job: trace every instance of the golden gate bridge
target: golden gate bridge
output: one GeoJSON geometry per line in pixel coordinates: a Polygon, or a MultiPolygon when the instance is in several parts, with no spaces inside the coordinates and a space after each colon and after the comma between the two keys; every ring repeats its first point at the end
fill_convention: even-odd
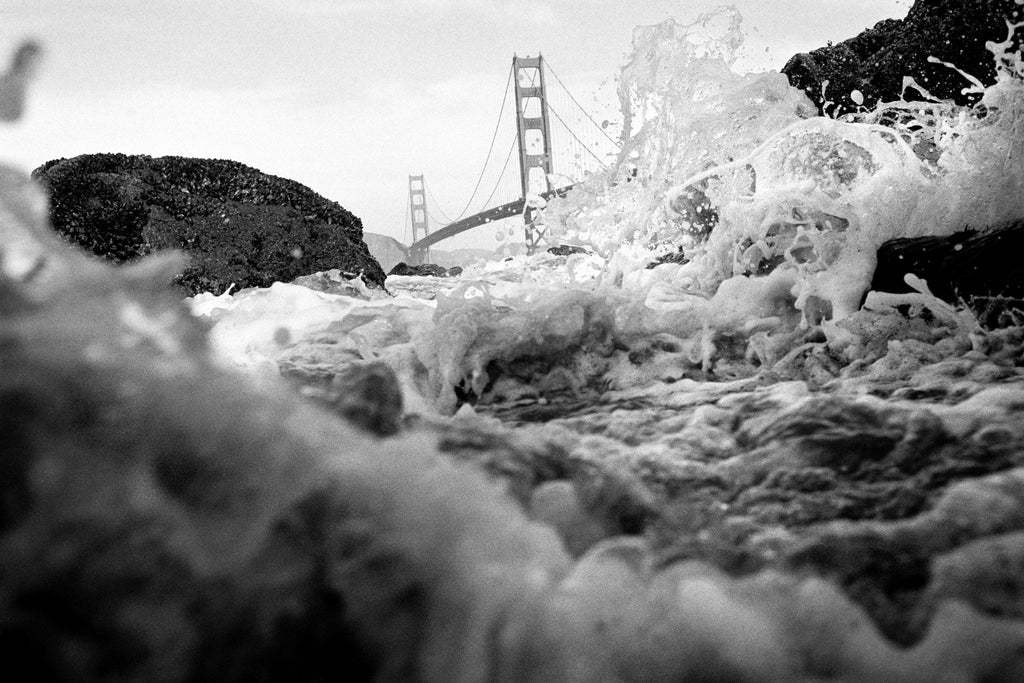
{"type": "Polygon", "coordinates": [[[521,215],[527,253],[532,254],[546,245],[546,231],[536,207],[552,197],[563,194],[588,173],[605,168],[607,155],[620,147],[575,99],[542,56],[533,57],[513,57],[501,106],[484,164],[469,198],[461,212],[453,218],[443,211],[432,194],[422,174],[409,176],[409,210],[407,218],[412,232],[412,242],[408,248],[409,264],[427,263],[430,247],[457,234],[521,215]],[[506,108],[513,115],[515,125],[507,151],[499,169],[500,151],[507,145],[496,146],[504,122],[511,120],[506,108]],[[510,162],[518,150],[518,165],[510,162]],[[488,186],[492,188],[486,195],[480,189],[488,186]],[[546,82],[548,73],[555,79],[553,83],[546,82]],[[513,99],[512,107],[507,105],[510,93],[513,99]]]}

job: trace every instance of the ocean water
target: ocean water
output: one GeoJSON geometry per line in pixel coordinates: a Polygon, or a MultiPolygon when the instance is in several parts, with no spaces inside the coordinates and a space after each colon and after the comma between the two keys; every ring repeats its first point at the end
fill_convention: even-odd
{"type": "Polygon", "coordinates": [[[564,199],[553,200],[541,214],[553,242],[583,246],[588,252],[564,257],[541,254],[470,267],[453,279],[389,277],[387,295],[354,285],[350,294],[329,294],[287,284],[220,297],[198,296],[191,303],[196,314],[213,321],[212,339],[224,363],[273,377],[280,367],[311,363],[327,374],[349,363],[383,360],[399,376],[408,411],[442,417],[474,411],[500,413],[515,422],[515,405],[539,415],[556,416],[553,402],[571,410],[629,397],[720,392],[721,382],[763,379],[794,354],[814,348],[834,359],[832,379],[867,361],[877,319],[903,320],[895,308],[903,302],[952,337],[979,345],[984,335],[969,311],[932,297],[925,282],[908,273],[915,295],[867,297],[878,246],[894,238],[950,234],[964,229],[997,230],[1024,215],[1024,66],[1008,39],[1021,26],[1007,25],[1007,43],[989,45],[999,69],[998,82],[985,89],[965,74],[965,89],[980,93],[980,104],[970,109],[932,100],[908,83],[904,99],[837,119],[816,116],[808,99],[777,73],[736,74],[730,67],[743,40],[739,12],[726,7],[686,25],[673,21],[635,29],[633,47],[618,78],[623,129],[621,154],[606,172],[590,176],[564,199]],[[657,256],[682,248],[687,262],[647,267],[657,256]]]}
{"type": "Polygon", "coordinates": [[[738,14],[724,9],[694,21],[639,27],[619,81],[624,129],[620,158],[541,214],[555,238],[587,249],[567,257],[542,254],[472,267],[456,278],[389,278],[386,292],[328,272],[306,282],[189,299],[187,310],[165,290],[181,261],[165,255],[117,269],[73,251],[48,231],[44,195],[20,173],[0,168],[0,393],[6,451],[0,481],[0,650],[3,659],[64,678],[178,679],[327,678],[339,671],[385,680],[674,680],[1017,681],[1024,670],[1024,326],[987,330],[958,302],[940,300],[910,273],[911,294],[867,293],[878,245],[893,237],[948,234],[967,226],[990,231],[1022,217],[1024,64],[1002,44],[991,45],[1001,73],[972,110],[930,100],[897,102],[841,120],[818,118],[779,73],[737,75],[728,67],[740,41],[738,14]],[[688,261],[646,267],[681,246],[688,261]]]}
{"type": "Polygon", "coordinates": [[[472,266],[455,278],[389,277],[387,294],[350,283],[351,291],[334,294],[291,284],[190,301],[195,314],[212,322],[211,338],[218,362],[269,382],[298,377],[312,395],[353,367],[387,365],[401,389],[404,424],[437,430],[445,452],[478,464],[521,502],[532,518],[554,529],[577,563],[558,589],[568,620],[611,648],[593,661],[635,661],[639,677],[703,670],[694,652],[669,656],[657,645],[659,629],[713,644],[713,669],[754,676],[850,676],[849,680],[1014,677],[1020,622],[1024,609],[994,585],[1019,585],[999,557],[1021,554],[1004,533],[1015,529],[1024,434],[1017,415],[1024,402],[1024,327],[986,330],[961,302],[939,300],[913,272],[906,275],[912,294],[869,292],[878,247],[890,239],[1000,229],[1024,215],[1024,64],[1007,43],[991,45],[999,81],[978,91],[981,104],[971,109],[913,96],[838,119],[815,117],[810,102],[778,73],[737,74],[729,67],[741,41],[739,14],[726,8],[685,25],[672,21],[638,29],[619,80],[623,124],[622,151],[612,166],[546,206],[541,216],[554,240],[587,250],[567,257],[543,253],[472,266]],[[682,248],[686,260],[649,267],[658,257],[682,248]],[[816,639],[824,622],[834,629],[824,645],[816,639]]]}

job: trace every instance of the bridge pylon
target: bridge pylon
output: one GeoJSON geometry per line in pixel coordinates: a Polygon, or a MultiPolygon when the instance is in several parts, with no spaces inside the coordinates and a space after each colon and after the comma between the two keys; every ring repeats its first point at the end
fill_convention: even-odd
{"type": "Polygon", "coordinates": [[[520,57],[513,55],[513,76],[515,89],[519,155],[522,192],[526,205],[523,213],[527,253],[532,254],[543,247],[546,229],[538,220],[538,211],[529,204],[529,197],[545,195],[551,191],[549,177],[552,172],[552,159],[547,97],[544,81],[543,57],[520,57]]]}
{"type": "MultiPolygon", "coordinates": [[[[412,238],[411,243],[416,243],[430,234],[426,204],[426,198],[424,180],[424,175],[408,175],[409,191],[409,202],[410,220],[412,231],[412,238]]],[[[429,257],[429,249],[425,248],[421,250],[410,250],[408,257],[410,264],[419,265],[426,263],[429,257]]]]}

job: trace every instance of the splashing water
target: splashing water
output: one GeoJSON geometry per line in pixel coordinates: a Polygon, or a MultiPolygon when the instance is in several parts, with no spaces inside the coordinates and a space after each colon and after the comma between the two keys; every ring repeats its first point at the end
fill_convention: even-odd
{"type": "Polygon", "coordinates": [[[739,14],[725,8],[684,26],[671,21],[635,30],[633,54],[622,71],[620,98],[625,126],[623,151],[612,170],[548,210],[548,222],[561,238],[589,244],[602,254],[614,255],[624,243],[655,248],[669,243],[692,250],[693,259],[668,277],[686,290],[711,296],[728,277],[763,275],[780,268],[791,272],[795,308],[802,310],[811,297],[826,301],[837,321],[858,309],[873,273],[876,249],[885,241],[900,237],[949,234],[967,227],[992,229],[1024,215],[1022,136],[1024,92],[1019,53],[1011,53],[1014,24],[1006,41],[989,45],[999,65],[998,83],[984,90],[974,79],[967,85],[984,93],[980,105],[972,109],[939,102],[902,101],[880,105],[873,111],[836,120],[811,115],[811,103],[778,73],[737,75],[728,69],[741,42],[739,14]]]}
{"type": "MultiPolygon", "coordinates": [[[[256,671],[284,651],[282,670],[303,670],[309,650],[276,635],[282,624],[304,637],[344,604],[345,629],[332,630],[325,667],[365,651],[383,662],[380,677],[478,681],[488,674],[535,680],[597,680],[613,671],[629,680],[1019,680],[1024,640],[1014,574],[1021,503],[1020,446],[1021,383],[992,387],[960,402],[912,410],[871,397],[814,397],[803,383],[777,382],[765,392],[735,383],[689,382],[678,373],[686,361],[706,369],[729,330],[760,354],[800,323],[799,291],[828,296],[842,277],[857,283],[865,249],[886,235],[949,230],[959,221],[1012,218],[1019,207],[1001,193],[1020,184],[1017,131],[1021,62],[1007,57],[1005,78],[984,93],[985,115],[934,103],[901,103],[847,121],[762,119],[733,136],[723,134],[705,158],[689,159],[682,138],[660,145],[657,126],[631,125],[628,144],[658,152],[649,159],[626,152],[618,170],[551,211],[588,230],[600,253],[534,257],[470,270],[453,284],[436,281],[394,298],[366,290],[339,296],[293,285],[192,299],[193,310],[214,320],[212,344],[273,368],[306,353],[303,369],[335,373],[344,359],[381,358],[441,409],[451,408],[453,383],[484,393],[492,364],[559,366],[542,379],[578,391],[593,376],[626,387],[668,377],[657,405],[669,413],[659,442],[652,444],[650,425],[631,421],[504,445],[487,430],[449,434],[442,457],[424,429],[384,444],[352,432],[278,391],[255,392],[206,364],[206,331],[167,302],[155,317],[136,307],[139,275],[100,264],[90,275],[80,254],[52,265],[71,284],[43,303],[37,268],[1,250],[6,396],[18,450],[41,454],[31,470],[14,459],[4,527],[4,629],[25,647],[24,663],[65,673],[116,661],[139,679],[193,675],[233,661],[239,671],[256,671]],[[535,488],[521,509],[494,484],[449,461],[460,446],[479,447],[514,493],[516,478],[535,488]],[[694,256],[688,264],[641,268],[651,245],[690,238],[694,256]],[[866,601],[884,621],[890,600],[907,615],[889,629],[905,638],[894,645],[861,609],[866,601]],[[679,498],[640,538],[633,526],[656,494],[679,498]],[[928,551],[930,581],[908,599],[887,589],[920,583],[919,550],[928,551]],[[793,492],[820,494],[821,509],[778,507],[793,492]],[[887,497],[921,485],[935,497],[892,507],[887,497]],[[1008,599],[980,614],[965,605],[974,591],[1008,599]],[[740,579],[695,556],[760,570],[740,579]],[[579,540],[580,560],[569,560],[554,530],[579,540]],[[850,596],[832,582],[860,590],[862,575],[879,590],[850,596]],[[842,508],[867,491],[880,507],[842,508]],[[74,596],[75,633],[66,630],[67,596],[74,596]],[[236,653],[223,634],[251,635],[236,653]],[[634,449],[606,436],[627,431],[634,449]],[[742,543],[744,555],[729,558],[729,543],[742,543]],[[607,193],[586,194],[605,181],[607,193]]],[[[953,364],[928,371],[958,380],[948,398],[961,399],[966,374],[978,385],[1005,375],[993,363],[964,367],[961,348],[942,351],[925,322],[891,314],[886,324],[905,325],[886,360],[893,364],[941,353],[953,364]]],[[[969,329],[968,321],[917,282],[918,300],[940,321],[969,329]]],[[[722,54],[687,38],[685,48],[712,69],[722,54]]],[[[884,319],[853,313],[839,321],[850,335],[884,319]]],[[[638,33],[641,41],[689,34],[673,23],[638,33]]],[[[155,302],[169,271],[147,276],[155,302]]],[[[663,111],[650,120],[678,124],[687,113],[663,111]]],[[[880,310],[908,299],[875,297],[868,308],[880,310]]],[[[46,235],[41,215],[28,234],[46,235]]]]}
{"type": "MultiPolygon", "coordinates": [[[[753,376],[804,343],[799,331],[819,325],[833,349],[849,362],[868,344],[855,332],[864,326],[848,319],[860,310],[871,281],[879,245],[893,238],[950,234],[965,228],[995,229],[1024,215],[1024,69],[1011,39],[1020,26],[1009,24],[1007,40],[989,45],[999,67],[997,82],[986,89],[966,78],[982,95],[979,104],[969,109],[929,98],[879,104],[875,109],[837,119],[816,116],[813,104],[780,73],[736,74],[730,67],[742,42],[740,14],[725,7],[685,25],[672,20],[637,29],[619,81],[623,149],[611,168],[546,206],[543,217],[556,240],[587,245],[594,252],[561,259],[542,255],[467,269],[461,278],[432,283],[430,311],[388,316],[413,304],[380,308],[392,347],[373,350],[372,358],[392,358],[408,389],[407,405],[429,405],[444,415],[459,407],[458,388],[473,395],[538,393],[538,381],[581,396],[588,391],[624,390],[687,377],[705,380],[753,376]],[[654,255],[682,246],[688,261],[646,268],[654,255]],[[652,343],[674,349],[671,363],[645,362],[652,343]]],[[[916,282],[907,303],[936,305],[925,282],[916,282]]],[[[942,318],[964,335],[977,328],[963,316],[950,312],[942,318]]],[[[257,343],[272,360],[287,362],[294,349],[257,343]]],[[[423,291],[407,293],[422,301],[423,291]]]]}

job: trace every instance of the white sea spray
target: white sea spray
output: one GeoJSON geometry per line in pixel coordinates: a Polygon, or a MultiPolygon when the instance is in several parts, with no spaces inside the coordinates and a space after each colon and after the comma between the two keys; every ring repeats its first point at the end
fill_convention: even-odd
{"type": "MultiPolygon", "coordinates": [[[[399,298],[369,304],[387,330],[353,343],[351,325],[329,323],[347,304],[305,306],[265,299],[261,322],[243,325],[263,341],[242,342],[249,333],[222,317],[213,331],[219,347],[245,365],[264,353],[267,367],[297,355],[304,339],[335,336],[357,358],[391,358],[408,392],[406,405],[427,405],[446,415],[458,408],[457,389],[478,397],[499,380],[506,395],[537,393],[545,385],[580,394],[584,389],[617,391],[685,378],[726,380],[753,375],[778,363],[788,364],[808,347],[803,332],[819,325],[833,352],[851,363],[871,344],[857,336],[873,326],[856,319],[872,279],[878,246],[893,238],[951,234],[964,228],[995,229],[1024,214],[1024,69],[1010,39],[1019,26],[1009,25],[1007,40],[989,45],[999,68],[996,83],[984,89],[965,78],[965,87],[979,89],[981,103],[969,108],[930,99],[893,101],[839,120],[815,115],[810,101],[779,73],[737,74],[730,68],[742,40],[739,12],[727,7],[684,24],[673,21],[637,29],[618,84],[623,123],[622,151],[606,173],[593,175],[564,198],[549,201],[543,213],[553,239],[586,246],[590,253],[559,257],[543,254],[474,266],[455,279],[396,278],[388,282],[399,298]],[[648,267],[655,255],[683,249],[689,261],[648,267]],[[509,366],[529,358],[538,376],[510,378],[509,366]],[[288,344],[273,343],[279,329],[289,330],[288,344]]],[[[941,309],[952,334],[970,337],[970,315],[941,309]]],[[[922,294],[885,299],[888,306],[935,303],[922,294]]],[[[922,94],[908,83],[904,97],[922,94]]]]}
{"type": "Polygon", "coordinates": [[[982,93],[978,107],[959,107],[950,103],[904,101],[880,104],[870,112],[837,120],[807,114],[810,103],[778,73],[736,75],[728,67],[741,38],[735,10],[720,10],[684,27],[672,22],[636,29],[633,53],[622,72],[620,94],[625,126],[622,155],[604,177],[593,178],[565,200],[552,201],[547,221],[561,237],[590,245],[600,253],[612,255],[626,243],[664,250],[665,243],[692,251],[690,264],[666,268],[663,277],[682,290],[712,296],[724,280],[783,268],[794,272],[793,301],[802,311],[811,296],[830,302],[835,320],[856,311],[870,283],[877,248],[888,239],[947,234],[966,228],[995,229],[1024,214],[1024,74],[1010,37],[1019,26],[1009,25],[1007,41],[989,45],[998,66],[998,81],[986,89],[967,79],[965,85],[982,93]],[[718,212],[714,226],[694,224],[695,203],[705,202],[718,212]],[[702,39],[714,24],[727,24],[713,50],[702,39]]]}

